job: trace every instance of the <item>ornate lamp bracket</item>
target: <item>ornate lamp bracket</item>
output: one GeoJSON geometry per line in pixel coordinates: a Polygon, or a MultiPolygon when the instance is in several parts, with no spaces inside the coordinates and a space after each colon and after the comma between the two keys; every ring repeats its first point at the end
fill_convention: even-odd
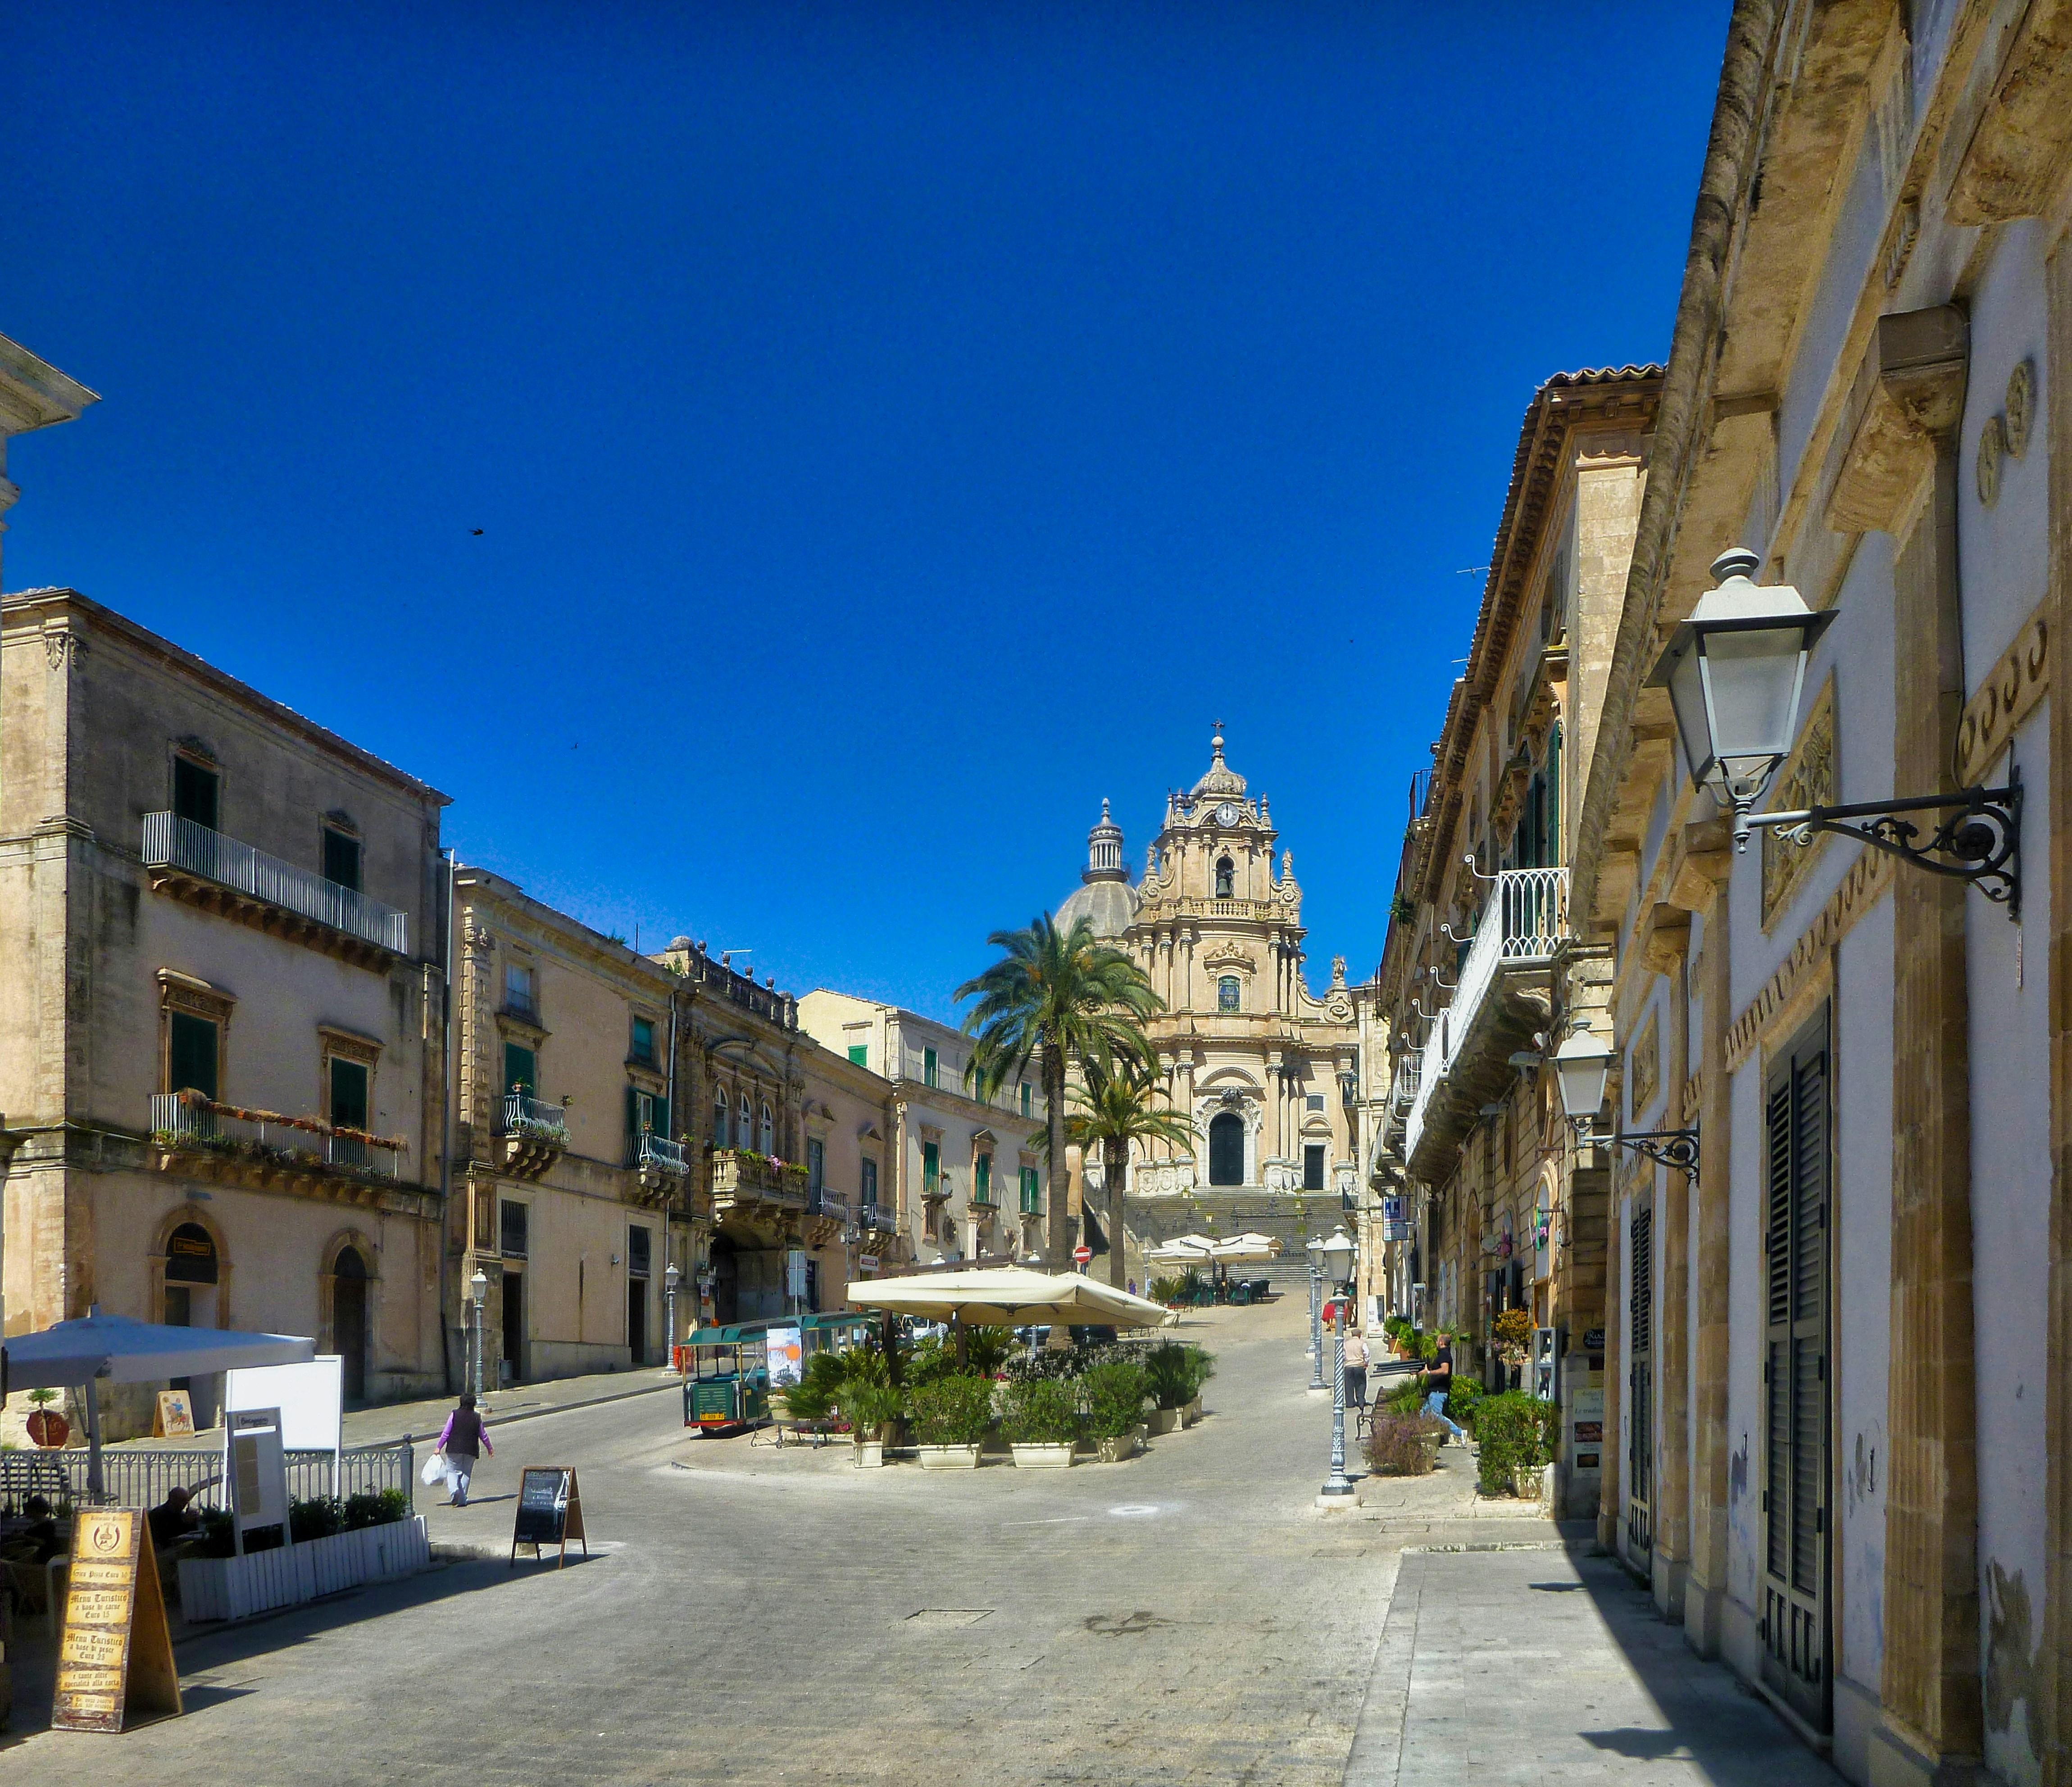
{"type": "Polygon", "coordinates": [[[1755,827],[1777,828],[1790,841],[1803,846],[1819,832],[1839,832],[1928,871],[1975,885],[1990,899],[2008,906],[2011,920],[2019,920],[2021,906],[2020,830],[2023,792],[2017,772],[2007,786],[1989,789],[1975,784],[1962,793],[1846,805],[1815,806],[1799,811],[1737,817],[1737,842],[1755,827]],[[1920,827],[1898,814],[1951,811],[1923,841],[1920,827]]]}
{"type": "Polygon", "coordinates": [[[1579,1143],[1589,1145],[1627,1148],[1659,1163],[1687,1174],[1695,1183],[1698,1173],[1700,1131],[1696,1127],[1644,1132],[1617,1132],[1610,1135],[1593,1133],[1583,1121],[1572,1120],[1579,1143]]]}

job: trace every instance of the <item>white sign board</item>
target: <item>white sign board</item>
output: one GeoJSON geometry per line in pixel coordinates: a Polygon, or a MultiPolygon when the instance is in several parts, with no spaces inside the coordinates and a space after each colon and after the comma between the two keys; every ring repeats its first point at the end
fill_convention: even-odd
{"type": "Polygon", "coordinates": [[[342,1446],[342,1358],[335,1355],[320,1355],[305,1363],[236,1369],[225,1373],[224,1407],[227,1413],[258,1409],[278,1409],[282,1449],[337,1452],[342,1446]]]}
{"type": "Polygon", "coordinates": [[[235,1540],[241,1553],[244,1534],[257,1527],[285,1525],[288,1515],[285,1465],[277,1411],[270,1408],[232,1412],[226,1416],[226,1477],[233,1516],[235,1540]]]}
{"type": "Polygon", "coordinates": [[[801,1380],[803,1364],[802,1330],[796,1326],[772,1327],[766,1333],[767,1362],[771,1388],[798,1384],[801,1380]]]}

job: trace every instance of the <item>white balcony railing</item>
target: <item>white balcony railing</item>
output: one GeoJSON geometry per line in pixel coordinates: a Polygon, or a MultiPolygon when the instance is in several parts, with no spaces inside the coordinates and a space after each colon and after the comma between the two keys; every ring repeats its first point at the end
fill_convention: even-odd
{"type": "Polygon", "coordinates": [[[561,1105],[541,1101],[516,1091],[506,1093],[504,1101],[503,1132],[534,1140],[553,1142],[565,1147],[567,1141],[565,1112],[561,1105]]]}
{"type": "Polygon", "coordinates": [[[680,1175],[689,1172],[689,1161],[682,1144],[645,1130],[638,1136],[632,1165],[639,1169],[654,1168],[680,1175]]]}
{"type": "Polygon", "coordinates": [[[396,953],[408,955],[408,916],[309,870],[296,867],[231,837],[167,811],[144,815],[141,855],[147,867],[175,869],[289,910],[396,953]]]}
{"type": "Polygon", "coordinates": [[[1453,1069],[1481,1004],[1501,971],[1545,966],[1569,936],[1567,868],[1505,871],[1496,876],[1462,967],[1453,1000],[1437,1017],[1421,1054],[1417,1089],[1406,1128],[1405,1158],[1416,1153],[1433,1095],[1453,1069]]]}
{"type": "Polygon", "coordinates": [[[897,1228],[896,1213],[890,1206],[874,1202],[861,1203],[858,1208],[859,1225],[864,1229],[890,1231],[897,1228]]]}

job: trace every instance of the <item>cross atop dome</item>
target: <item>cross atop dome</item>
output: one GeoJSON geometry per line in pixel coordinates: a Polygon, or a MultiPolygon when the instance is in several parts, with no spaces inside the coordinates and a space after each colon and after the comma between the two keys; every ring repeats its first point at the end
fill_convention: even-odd
{"type": "Polygon", "coordinates": [[[1247,786],[1244,778],[1228,768],[1223,754],[1225,741],[1221,721],[1214,722],[1211,766],[1191,791],[1191,798],[1198,799],[1206,795],[1244,795],[1247,786]]]}

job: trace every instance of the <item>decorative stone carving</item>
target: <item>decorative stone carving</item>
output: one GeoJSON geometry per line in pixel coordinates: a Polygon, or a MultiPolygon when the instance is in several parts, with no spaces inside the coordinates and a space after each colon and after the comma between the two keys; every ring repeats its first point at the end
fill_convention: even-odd
{"type": "Polygon", "coordinates": [[[1802,986],[1819,972],[1831,951],[1884,893],[1889,883],[1895,859],[1884,852],[1864,849],[1818,914],[1792,947],[1790,952],[1727,1031],[1723,1066],[1729,1074],[1736,1070],[1761,1041],[1773,1019],[1788,1009],[1802,986]]]}
{"type": "Polygon", "coordinates": [[[2007,451],[2010,456],[2019,458],[2025,454],[2033,419],[2034,405],[2034,374],[2033,361],[2025,358],[2011,372],[2006,394],[2004,425],[2007,451]]]}
{"type": "Polygon", "coordinates": [[[1881,317],[1852,402],[1860,408],[1858,421],[1844,450],[1828,499],[1827,524],[1839,533],[1890,531],[1897,525],[1934,465],[1937,439],[1955,427],[1961,414],[1968,351],[1967,324],[1963,313],[1953,305],[1881,317]]]}
{"type": "Polygon", "coordinates": [[[2058,188],[2067,152],[2072,150],[2072,0],[2033,0],[2023,14],[2018,32],[2004,54],[1994,93],[1978,118],[1953,180],[1947,208],[1947,220],[1958,226],[1984,225],[2039,213],[2058,188]]]}
{"type": "Polygon", "coordinates": [[[2007,452],[2007,438],[2002,417],[1997,415],[1988,417],[1981,428],[1975,456],[1975,478],[1977,494],[1981,504],[1990,510],[1997,503],[2003,462],[2007,452]]]}
{"type": "Polygon", "coordinates": [[[2033,612],[1966,705],[1958,732],[1955,770],[1958,781],[1965,787],[1978,783],[2049,686],[2047,600],[2033,612]]]}
{"type": "MultiPolygon", "coordinates": [[[[1815,804],[1834,804],[1838,785],[1836,762],[1836,744],[1833,677],[1832,672],[1812,703],[1791,753],[1779,773],[1771,805],[1777,811],[1799,811],[1815,804]]],[[[1766,931],[1786,908],[1835,834],[1819,832],[1805,846],[1790,842],[1778,828],[1766,828],[1762,835],[1761,922],[1766,931]]]]}
{"type": "Polygon", "coordinates": [[[63,667],[69,658],[75,667],[88,654],[88,646],[85,635],[78,632],[63,631],[48,631],[43,635],[47,666],[53,672],[63,667]]]}
{"type": "Polygon", "coordinates": [[[1630,1048],[1628,1070],[1632,1110],[1636,1116],[1652,1106],[1660,1087],[1659,1019],[1659,1007],[1651,1007],[1647,1019],[1630,1048]]]}
{"type": "Polygon", "coordinates": [[[1204,967],[1210,971],[1235,970],[1249,977],[1256,972],[1255,959],[1249,952],[1233,942],[1222,945],[1203,957],[1204,967]]]}

